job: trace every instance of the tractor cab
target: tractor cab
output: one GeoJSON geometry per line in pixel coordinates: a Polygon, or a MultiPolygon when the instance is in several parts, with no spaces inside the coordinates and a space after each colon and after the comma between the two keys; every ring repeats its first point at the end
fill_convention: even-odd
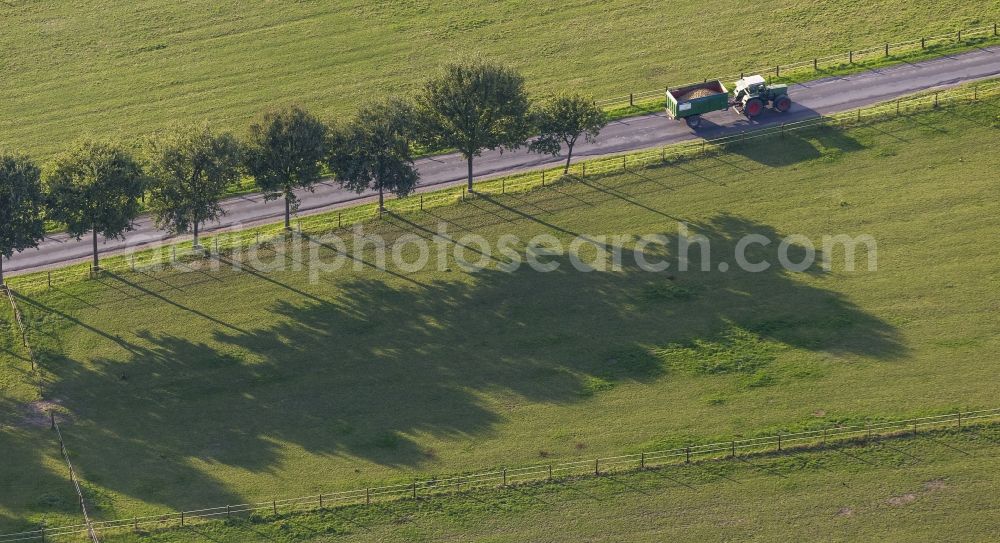
{"type": "Polygon", "coordinates": [[[734,90],[734,97],[736,101],[741,101],[743,97],[748,95],[752,96],[756,96],[767,89],[766,79],[759,75],[752,75],[737,80],[734,90]]]}
{"type": "Polygon", "coordinates": [[[750,118],[755,117],[761,113],[767,105],[774,110],[782,113],[789,110],[792,104],[788,94],[787,85],[783,84],[768,85],[764,77],[757,75],[740,78],[736,83],[732,103],[739,112],[750,118]]]}

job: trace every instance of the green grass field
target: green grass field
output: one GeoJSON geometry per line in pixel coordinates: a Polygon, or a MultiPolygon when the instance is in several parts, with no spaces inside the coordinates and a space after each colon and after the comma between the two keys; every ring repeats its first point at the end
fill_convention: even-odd
{"type": "Polygon", "coordinates": [[[918,541],[990,541],[1000,526],[996,515],[1000,478],[995,467],[1000,458],[1000,433],[994,425],[967,431],[925,434],[915,438],[895,439],[788,454],[668,466],[656,470],[465,493],[460,495],[345,508],[328,512],[255,517],[253,521],[216,522],[136,536],[129,534],[105,534],[105,541],[182,543],[199,541],[346,542],[552,542],[607,541],[651,542],[674,541],[918,541]]]}
{"type": "MultiPolygon", "coordinates": [[[[63,430],[98,519],[308,494],[552,458],[587,458],[673,446],[746,432],[807,427],[872,416],[896,417],[996,405],[998,257],[987,241],[996,237],[998,155],[981,152],[998,144],[996,99],[850,129],[825,128],[746,144],[729,154],[497,198],[480,199],[419,214],[389,218],[368,228],[391,239],[407,234],[426,236],[444,222],[452,235],[517,236],[675,233],[679,219],[712,240],[713,258],[726,260],[739,236],[755,232],[777,240],[786,235],[871,234],[879,242],[878,271],[784,272],[675,272],[675,278],[639,271],[627,261],[621,272],[519,272],[447,270],[411,273],[340,270],[311,284],[305,271],[210,270],[112,274],[21,299],[42,364],[45,398],[62,406],[63,430]]],[[[80,521],[51,430],[33,415],[39,409],[14,342],[1,351],[0,446],[12,461],[0,464],[0,502],[0,531],[80,521]]],[[[773,245],[755,255],[776,262],[773,245]]]]}
{"type": "Polygon", "coordinates": [[[1000,18],[1000,7],[993,3],[885,0],[875,10],[869,1],[797,0],[772,6],[753,6],[733,0],[714,1],[709,9],[701,2],[670,3],[584,0],[571,2],[420,2],[395,0],[374,5],[344,2],[245,3],[237,7],[206,0],[182,2],[85,0],[81,2],[11,0],[0,4],[5,30],[0,36],[4,97],[0,104],[0,146],[20,149],[44,158],[84,133],[130,136],[145,134],[174,120],[203,119],[241,130],[261,109],[296,101],[330,117],[351,112],[364,99],[409,91],[444,61],[475,51],[507,61],[523,70],[533,91],[540,93],[574,89],[602,98],[782,63],[992,23],[1000,18]]]}

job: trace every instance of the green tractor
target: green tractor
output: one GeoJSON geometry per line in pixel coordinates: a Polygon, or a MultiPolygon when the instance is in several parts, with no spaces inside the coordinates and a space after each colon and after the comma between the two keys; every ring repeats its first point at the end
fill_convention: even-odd
{"type": "Polygon", "coordinates": [[[773,110],[784,113],[791,108],[792,102],[788,95],[787,85],[783,84],[768,85],[765,79],[759,75],[753,75],[739,79],[736,83],[734,94],[731,104],[737,111],[749,118],[757,117],[769,104],[773,110]]]}

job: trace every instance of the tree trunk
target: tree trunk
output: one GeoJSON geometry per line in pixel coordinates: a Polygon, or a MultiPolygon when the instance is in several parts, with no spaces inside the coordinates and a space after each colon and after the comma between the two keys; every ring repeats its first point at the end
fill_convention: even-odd
{"type": "Polygon", "coordinates": [[[198,250],[199,246],[199,223],[196,219],[193,224],[193,248],[198,250]]]}
{"type": "Polygon", "coordinates": [[[473,183],[473,158],[470,154],[467,158],[468,175],[467,180],[467,187],[469,193],[474,192],[473,183]]]}
{"type": "Polygon", "coordinates": [[[286,192],[285,197],[285,219],[284,223],[286,231],[291,229],[290,224],[290,197],[286,192]]]}
{"type": "Polygon", "coordinates": [[[94,272],[100,271],[99,270],[98,243],[98,234],[95,227],[92,231],[93,262],[92,266],[94,272]]]}
{"type": "Polygon", "coordinates": [[[384,200],[384,190],[382,186],[380,186],[379,189],[379,209],[380,213],[384,211],[385,211],[384,200]]]}
{"type": "Polygon", "coordinates": [[[573,149],[574,144],[568,144],[567,158],[564,169],[564,175],[568,174],[572,157],[573,149]]]}

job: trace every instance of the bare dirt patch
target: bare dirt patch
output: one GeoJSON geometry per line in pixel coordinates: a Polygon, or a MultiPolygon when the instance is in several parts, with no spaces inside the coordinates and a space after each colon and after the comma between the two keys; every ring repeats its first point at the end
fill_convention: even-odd
{"type": "Polygon", "coordinates": [[[892,506],[900,506],[907,505],[914,502],[917,498],[916,494],[911,493],[907,493],[899,496],[894,496],[888,499],[887,503],[892,506]]]}
{"type": "Polygon", "coordinates": [[[50,412],[54,414],[57,422],[61,423],[66,420],[66,416],[60,402],[56,401],[39,400],[24,405],[21,413],[20,426],[34,428],[48,428],[51,424],[51,419],[50,412]]]}
{"type": "Polygon", "coordinates": [[[841,517],[854,517],[855,512],[852,508],[848,507],[842,507],[837,511],[836,516],[841,517]]]}
{"type": "Polygon", "coordinates": [[[924,483],[923,487],[925,491],[933,491],[946,489],[950,486],[945,480],[941,479],[933,479],[924,483]]]}
{"type": "Polygon", "coordinates": [[[815,411],[811,414],[815,417],[822,417],[826,416],[826,411],[821,409],[819,409],[815,411]]]}

